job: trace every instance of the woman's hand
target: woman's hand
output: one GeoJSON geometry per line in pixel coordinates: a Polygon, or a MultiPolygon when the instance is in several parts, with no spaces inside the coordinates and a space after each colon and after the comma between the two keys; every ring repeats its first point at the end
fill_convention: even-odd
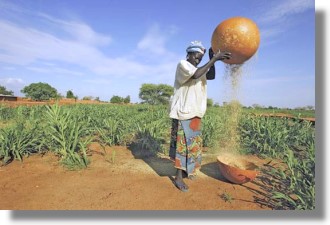
{"type": "Polygon", "coordinates": [[[219,49],[213,56],[216,60],[221,60],[221,61],[226,59],[230,59],[231,57],[231,53],[229,52],[223,51],[222,53],[219,49]]]}

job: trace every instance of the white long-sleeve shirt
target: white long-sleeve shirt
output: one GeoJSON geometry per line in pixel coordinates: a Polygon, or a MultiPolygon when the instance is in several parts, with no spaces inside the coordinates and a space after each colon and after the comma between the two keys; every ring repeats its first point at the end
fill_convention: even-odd
{"type": "Polygon", "coordinates": [[[196,79],[191,78],[194,74],[197,68],[189,62],[185,60],[182,60],[178,63],[175,77],[174,88],[174,94],[171,98],[170,106],[170,110],[169,117],[180,120],[185,120],[190,119],[194,117],[198,117],[202,118],[206,112],[207,104],[207,85],[206,74],[202,75],[200,78],[196,79]]]}

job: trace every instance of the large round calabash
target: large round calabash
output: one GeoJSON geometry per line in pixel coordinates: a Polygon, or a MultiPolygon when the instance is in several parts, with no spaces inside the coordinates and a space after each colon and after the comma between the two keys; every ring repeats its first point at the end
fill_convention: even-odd
{"type": "Polygon", "coordinates": [[[259,47],[260,41],[260,37],[259,30],[255,22],[250,19],[243,17],[232,17],[220,23],[215,29],[212,35],[211,43],[212,49],[215,53],[219,50],[224,51],[229,51],[232,55],[232,59],[222,61],[228,64],[242,64],[253,56],[257,51],[259,47]]]}

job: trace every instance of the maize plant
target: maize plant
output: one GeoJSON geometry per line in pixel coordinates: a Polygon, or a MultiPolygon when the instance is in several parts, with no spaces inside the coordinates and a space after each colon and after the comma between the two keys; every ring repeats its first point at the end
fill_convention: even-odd
{"type": "Polygon", "coordinates": [[[287,119],[262,118],[258,117],[246,117],[247,119],[243,120],[241,124],[241,132],[242,142],[246,148],[255,153],[280,159],[286,164],[285,168],[280,168],[276,170],[272,170],[268,174],[273,178],[272,183],[272,187],[270,201],[270,205],[277,209],[315,209],[315,128],[308,122],[300,122],[287,119]]]}
{"type": "MultiPolygon", "coordinates": [[[[135,153],[145,156],[161,154],[167,154],[170,137],[171,120],[168,116],[166,106],[134,105],[130,106],[120,105],[77,105],[60,106],[56,105],[12,108],[0,106],[0,160],[4,165],[15,159],[20,160],[29,154],[43,150],[53,151],[60,157],[61,163],[70,169],[85,168],[89,162],[87,155],[89,143],[94,139],[102,145],[126,145],[135,153]]],[[[283,162],[284,167],[272,168],[264,172],[273,179],[269,181],[269,206],[275,209],[315,209],[315,128],[310,122],[299,122],[299,120],[258,117],[243,112],[243,116],[230,120],[232,106],[227,107],[209,107],[203,119],[202,130],[204,146],[213,147],[226,147],[228,140],[234,135],[238,134],[240,147],[247,153],[251,153],[260,156],[275,158],[283,162]],[[227,127],[231,124],[235,124],[234,132],[227,127]]],[[[112,162],[114,162],[116,152],[112,151],[112,162]]]]}
{"type": "Polygon", "coordinates": [[[15,159],[22,161],[24,156],[28,156],[28,155],[38,151],[39,147],[39,135],[37,131],[37,127],[29,128],[25,127],[23,123],[18,123],[13,126],[0,129],[0,160],[2,160],[2,164],[5,165],[15,159]]]}
{"type": "Polygon", "coordinates": [[[122,142],[124,133],[123,135],[122,125],[120,120],[116,120],[112,118],[104,118],[103,121],[102,126],[95,126],[96,133],[99,138],[98,139],[102,146],[107,145],[111,146],[114,145],[120,145],[122,142]]]}
{"type": "Polygon", "coordinates": [[[0,106],[0,120],[3,121],[7,121],[11,119],[14,119],[15,117],[15,109],[13,108],[8,107],[1,105],[0,106]]]}
{"type": "Polygon", "coordinates": [[[88,143],[89,145],[93,137],[89,136],[90,131],[85,128],[84,124],[80,122],[77,118],[72,115],[70,111],[62,109],[59,105],[54,105],[52,106],[47,106],[47,110],[46,113],[48,121],[48,133],[49,137],[53,140],[53,145],[49,145],[50,149],[54,147],[54,151],[61,157],[61,163],[69,169],[84,168],[89,164],[89,161],[86,154],[88,143]]]}
{"type": "Polygon", "coordinates": [[[275,118],[246,116],[241,120],[240,125],[240,134],[241,142],[244,147],[248,153],[255,153],[262,156],[269,156],[277,158],[288,148],[289,140],[289,130],[286,119],[280,120],[275,118]]]}
{"type": "Polygon", "coordinates": [[[278,171],[282,173],[287,175],[281,177],[281,182],[286,183],[285,188],[274,191],[272,199],[279,201],[277,207],[280,209],[299,209],[306,210],[315,209],[315,147],[314,145],[310,145],[310,150],[304,152],[309,156],[302,158],[296,155],[293,150],[288,150],[284,156],[284,161],[288,168],[278,171]]]}
{"type": "Polygon", "coordinates": [[[169,135],[168,129],[163,129],[167,127],[167,122],[162,120],[158,120],[143,124],[137,124],[137,130],[135,138],[136,138],[135,143],[133,144],[137,145],[143,155],[146,156],[157,155],[158,153],[163,154],[167,154],[167,149],[166,151],[164,145],[166,142],[165,137],[168,137],[169,135]]]}

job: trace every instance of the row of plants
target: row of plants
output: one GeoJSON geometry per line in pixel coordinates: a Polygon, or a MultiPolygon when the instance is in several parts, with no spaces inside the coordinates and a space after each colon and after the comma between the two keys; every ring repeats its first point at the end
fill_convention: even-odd
{"type": "Polygon", "coordinates": [[[267,190],[270,194],[267,204],[275,209],[301,209],[306,210],[315,209],[315,128],[312,123],[307,121],[295,122],[289,119],[278,119],[267,117],[252,117],[247,115],[241,121],[240,126],[242,151],[252,154],[256,154],[262,157],[270,157],[275,159],[279,159],[284,163],[282,166],[272,167],[268,165],[263,171],[265,175],[263,182],[268,183],[271,188],[267,190]]]}
{"type": "Polygon", "coordinates": [[[3,165],[10,163],[13,159],[23,160],[23,157],[35,153],[47,151],[52,151],[61,158],[60,162],[68,168],[73,169],[85,168],[89,162],[87,157],[88,145],[95,140],[103,146],[122,145],[129,145],[134,144],[141,155],[149,155],[166,154],[167,150],[165,146],[168,142],[170,126],[170,119],[165,117],[167,111],[165,107],[158,107],[146,105],[133,106],[115,105],[109,105],[105,106],[97,105],[87,105],[79,104],[64,106],[55,105],[49,106],[44,105],[28,107],[22,106],[15,108],[0,107],[0,117],[2,122],[0,128],[0,159],[3,165]]]}
{"type": "MultiPolygon", "coordinates": [[[[23,106],[12,108],[0,105],[0,159],[3,166],[16,159],[21,161],[31,154],[50,151],[57,155],[64,166],[70,169],[86,168],[90,162],[88,155],[88,147],[91,142],[99,142],[102,147],[116,145],[128,146],[134,153],[145,157],[168,153],[170,138],[171,121],[168,117],[167,106],[133,105],[128,106],[122,105],[91,105],[77,104],[61,106],[55,104],[51,106],[44,105],[27,107],[23,106]]],[[[241,154],[255,154],[261,157],[269,157],[282,160],[286,164],[281,168],[272,168],[264,172],[272,178],[271,182],[277,183],[270,192],[269,205],[274,208],[283,209],[313,209],[315,204],[315,127],[310,122],[290,119],[282,119],[256,116],[243,110],[238,123],[237,132],[241,154]]],[[[228,128],[232,117],[232,109],[229,105],[225,107],[210,107],[204,117],[202,130],[204,146],[214,150],[224,147],[233,134],[233,130],[228,128]]]]}

